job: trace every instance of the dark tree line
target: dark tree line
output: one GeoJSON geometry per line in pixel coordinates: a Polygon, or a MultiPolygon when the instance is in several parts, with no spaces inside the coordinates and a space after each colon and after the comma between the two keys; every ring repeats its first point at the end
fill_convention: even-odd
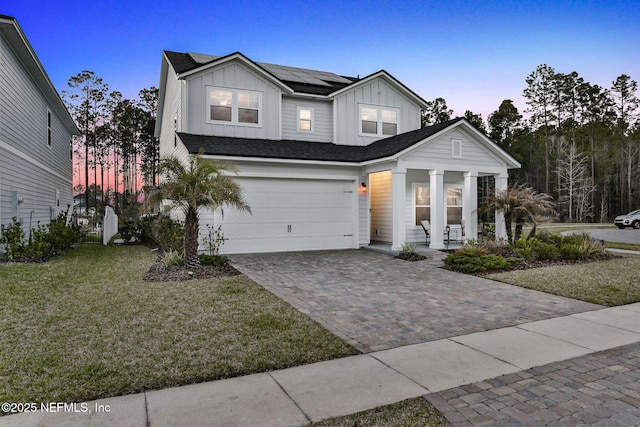
{"type": "Polygon", "coordinates": [[[158,143],[154,135],[157,107],[158,89],[154,87],[140,91],[136,100],[125,99],[119,91],[109,91],[108,85],[93,72],[85,70],[68,80],[69,89],[63,92],[63,98],[81,132],[81,136],[74,139],[71,148],[74,159],[74,173],[80,183],[75,190],[84,193],[87,206],[96,206],[103,203],[113,205],[116,213],[120,213],[130,197],[138,195],[141,190],[155,186],[159,160],[158,143]]]}
{"type": "MultiPolygon", "coordinates": [[[[606,222],[613,216],[640,208],[640,101],[637,96],[638,83],[625,73],[613,81],[609,89],[586,82],[576,71],[567,74],[556,72],[550,65],[539,65],[525,80],[526,88],[522,91],[528,107],[524,112],[526,119],[509,98],[503,101],[497,110],[490,114],[485,124],[481,116],[466,110],[464,117],[489,136],[522,164],[522,169],[510,171],[510,181],[515,184],[525,185],[552,196],[558,207],[561,220],[588,222],[606,222]]],[[[444,98],[436,98],[423,114],[423,126],[450,120],[452,111],[447,108],[444,98]]],[[[480,188],[490,185],[483,182],[480,188]]]]}

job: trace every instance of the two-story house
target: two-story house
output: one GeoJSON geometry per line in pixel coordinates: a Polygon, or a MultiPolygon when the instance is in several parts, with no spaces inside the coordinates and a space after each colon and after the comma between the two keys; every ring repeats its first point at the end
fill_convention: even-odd
{"type": "Polygon", "coordinates": [[[73,171],[72,164],[71,137],[80,133],[73,120],[15,18],[0,14],[0,225],[7,226],[15,216],[25,228],[36,227],[38,223],[45,224],[72,204],[73,171]]]}
{"type": "MultiPolygon", "coordinates": [[[[497,189],[507,188],[507,170],[520,164],[464,119],[457,119],[425,128],[420,127],[421,110],[427,107],[424,100],[384,70],[364,77],[349,77],[326,72],[255,62],[239,52],[220,57],[200,54],[165,51],[162,58],[157,129],[161,157],[176,156],[182,158],[203,151],[205,157],[234,164],[238,170],[238,180],[253,214],[226,209],[223,214],[202,213],[201,234],[206,224],[221,225],[226,241],[221,252],[228,253],[353,248],[369,245],[373,241],[389,242],[396,250],[406,241],[424,242],[425,234],[420,224],[423,219],[429,220],[432,228],[431,248],[444,248],[444,227],[465,222],[467,238],[477,236],[477,184],[479,175],[495,175],[497,189]]],[[[503,223],[497,219],[498,233],[502,233],[503,223]]]]}

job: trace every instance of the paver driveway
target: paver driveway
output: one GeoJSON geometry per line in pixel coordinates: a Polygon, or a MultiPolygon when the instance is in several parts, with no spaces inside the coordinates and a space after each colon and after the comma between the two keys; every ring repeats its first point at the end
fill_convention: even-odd
{"type": "Polygon", "coordinates": [[[243,273],[322,325],[363,352],[375,351],[483,331],[601,308],[600,306],[449,271],[440,268],[444,254],[437,251],[429,252],[430,260],[415,262],[402,261],[385,254],[364,250],[344,250],[234,255],[230,257],[231,263],[243,273]]]}

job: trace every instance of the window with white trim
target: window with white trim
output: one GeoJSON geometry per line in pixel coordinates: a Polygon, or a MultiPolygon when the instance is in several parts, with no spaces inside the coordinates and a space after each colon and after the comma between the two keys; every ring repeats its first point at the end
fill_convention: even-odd
{"type": "Polygon", "coordinates": [[[314,109],[310,107],[297,106],[297,111],[298,121],[297,130],[300,132],[314,132],[314,109]]]}
{"type": "Polygon", "coordinates": [[[446,189],[447,224],[460,224],[462,220],[463,189],[459,187],[451,187],[446,189]]]}
{"type": "Polygon", "coordinates": [[[220,122],[233,123],[245,125],[261,125],[261,93],[257,92],[213,87],[209,87],[207,100],[208,113],[207,122],[220,122]]]}
{"type": "Polygon", "coordinates": [[[359,114],[360,112],[360,135],[387,136],[397,135],[398,130],[398,110],[392,108],[380,107],[364,105],[360,105],[359,114]]]}
{"type": "Polygon", "coordinates": [[[426,220],[430,221],[430,185],[427,183],[412,183],[413,191],[414,219],[414,226],[420,226],[421,221],[426,220]]]}

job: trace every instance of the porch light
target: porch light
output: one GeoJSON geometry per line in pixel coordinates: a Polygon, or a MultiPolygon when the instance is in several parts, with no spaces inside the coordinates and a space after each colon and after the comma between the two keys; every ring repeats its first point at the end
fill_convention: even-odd
{"type": "Polygon", "coordinates": [[[361,182],[359,190],[361,191],[358,191],[362,194],[366,194],[368,190],[367,185],[365,182],[361,182]]]}

